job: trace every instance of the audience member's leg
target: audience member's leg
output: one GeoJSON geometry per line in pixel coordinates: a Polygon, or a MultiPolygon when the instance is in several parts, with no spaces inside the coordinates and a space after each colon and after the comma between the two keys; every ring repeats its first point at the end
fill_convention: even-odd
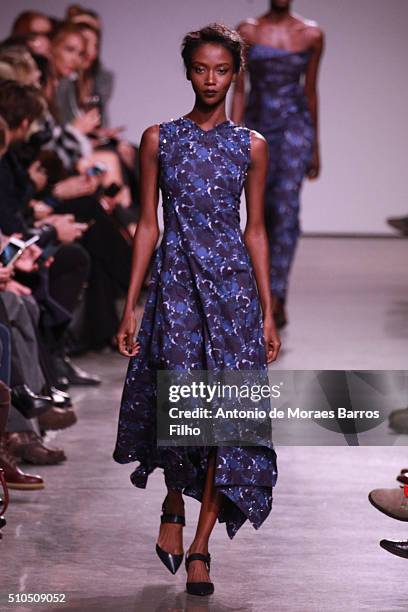
{"type": "Polygon", "coordinates": [[[25,300],[11,292],[6,291],[2,293],[2,299],[7,311],[11,326],[12,335],[23,371],[25,381],[34,393],[40,393],[45,383],[45,379],[40,364],[36,331],[31,317],[35,309],[37,312],[37,322],[38,324],[39,313],[38,308],[34,300],[27,297],[25,300]],[[31,305],[31,315],[25,303],[29,301],[31,305]]]}

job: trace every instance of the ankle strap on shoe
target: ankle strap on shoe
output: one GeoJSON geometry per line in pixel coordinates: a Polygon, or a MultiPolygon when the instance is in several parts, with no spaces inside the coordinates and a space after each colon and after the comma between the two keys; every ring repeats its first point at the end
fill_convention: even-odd
{"type": "Polygon", "coordinates": [[[161,516],[161,523],[169,523],[185,525],[185,517],[182,515],[167,513],[163,513],[161,516]]]}
{"type": "Polygon", "coordinates": [[[209,572],[210,568],[211,557],[209,553],[207,555],[199,553],[191,553],[190,555],[186,556],[185,563],[187,568],[190,562],[195,561],[197,560],[202,561],[205,563],[208,570],[209,572]]]}

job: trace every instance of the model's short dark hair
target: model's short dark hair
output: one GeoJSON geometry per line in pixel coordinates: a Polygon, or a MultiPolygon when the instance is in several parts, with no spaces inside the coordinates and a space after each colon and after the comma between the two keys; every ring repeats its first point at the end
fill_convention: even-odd
{"type": "Polygon", "coordinates": [[[44,104],[42,100],[40,92],[33,86],[24,85],[12,80],[5,80],[0,82],[0,114],[4,119],[11,130],[17,129],[20,126],[24,119],[28,119],[30,123],[41,116],[44,110],[44,104]]]}
{"type": "Polygon", "coordinates": [[[230,51],[233,58],[234,72],[236,73],[245,68],[245,63],[244,54],[245,44],[239,33],[223,24],[217,23],[213,23],[197,31],[190,32],[184,37],[181,48],[181,53],[187,73],[190,70],[192,62],[192,56],[195,50],[203,44],[212,43],[219,44],[230,51]]]}

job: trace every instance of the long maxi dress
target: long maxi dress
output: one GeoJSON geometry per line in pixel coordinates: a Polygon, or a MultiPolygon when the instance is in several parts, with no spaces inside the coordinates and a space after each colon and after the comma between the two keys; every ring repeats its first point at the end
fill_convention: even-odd
{"type": "MultiPolygon", "coordinates": [[[[153,269],[144,312],[138,336],[141,351],[129,360],[121,401],[116,444],[113,459],[122,464],[138,461],[139,465],[131,475],[131,481],[137,487],[145,488],[149,474],[157,467],[163,468],[166,485],[201,501],[210,447],[203,446],[161,447],[157,445],[156,426],[157,371],[190,369],[209,370],[252,370],[267,371],[264,343],[262,314],[250,257],[245,246],[240,226],[240,198],[250,161],[250,130],[228,120],[209,130],[204,130],[189,118],[182,117],[159,125],[159,149],[160,183],[163,205],[164,231],[161,243],[154,256],[153,269]]],[[[272,503],[272,489],[277,479],[276,454],[272,447],[262,446],[217,446],[214,482],[218,491],[225,496],[218,518],[220,522],[225,522],[228,534],[231,539],[247,519],[258,529],[270,512],[272,503]]]]}
{"type": "Polygon", "coordinates": [[[315,133],[304,89],[305,74],[310,58],[310,51],[294,52],[257,43],[251,46],[248,52],[248,69],[250,80],[250,89],[245,112],[245,125],[260,132],[267,140],[269,147],[269,166],[265,197],[266,228],[269,240],[270,262],[270,279],[272,293],[282,301],[286,300],[289,273],[293,261],[300,232],[299,214],[300,210],[300,190],[311,159],[315,133]]]}

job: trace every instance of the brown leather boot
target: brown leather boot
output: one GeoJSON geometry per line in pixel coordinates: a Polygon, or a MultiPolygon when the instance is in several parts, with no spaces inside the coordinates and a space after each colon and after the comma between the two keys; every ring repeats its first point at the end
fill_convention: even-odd
{"type": "Polygon", "coordinates": [[[27,490],[35,490],[44,488],[44,481],[40,476],[27,474],[20,470],[17,466],[16,461],[7,448],[5,436],[3,434],[0,438],[0,466],[4,471],[5,479],[8,489],[27,490]]]}
{"type": "Polygon", "coordinates": [[[53,407],[38,417],[38,422],[41,430],[61,430],[69,427],[75,424],[77,420],[76,414],[72,408],[61,409],[60,408],[53,407]]]}
{"type": "Polygon", "coordinates": [[[15,432],[6,434],[7,448],[15,458],[34,465],[49,465],[61,463],[67,459],[63,450],[46,446],[38,435],[33,431],[26,431],[24,432],[15,432]]]}

